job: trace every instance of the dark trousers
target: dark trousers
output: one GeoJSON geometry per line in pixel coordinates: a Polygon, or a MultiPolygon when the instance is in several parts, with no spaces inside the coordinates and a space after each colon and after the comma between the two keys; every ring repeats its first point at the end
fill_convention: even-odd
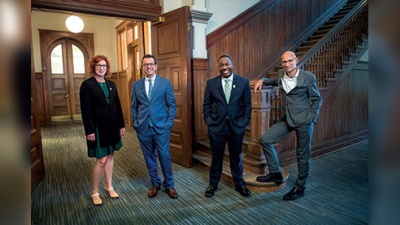
{"type": "Polygon", "coordinates": [[[278,158],[276,150],[273,145],[282,139],[286,136],[292,131],[296,131],[296,139],[297,143],[296,148],[297,163],[298,169],[298,175],[294,185],[298,189],[303,190],[306,188],[310,169],[311,161],[310,157],[312,136],[314,126],[313,122],[312,124],[305,125],[298,127],[290,127],[285,120],[282,120],[272,126],[264,133],[260,139],[260,143],[265,155],[270,173],[280,172],[280,167],[278,158]]]}
{"type": "Polygon", "coordinates": [[[222,174],[223,162],[226,142],[228,144],[230,163],[230,168],[234,183],[236,187],[244,186],[243,171],[243,165],[241,153],[242,153],[242,143],[244,134],[236,134],[232,132],[230,126],[226,124],[219,133],[213,133],[209,131],[209,135],[210,143],[212,151],[212,159],[209,179],[210,177],[209,185],[213,186],[217,186],[220,180],[222,174]]]}

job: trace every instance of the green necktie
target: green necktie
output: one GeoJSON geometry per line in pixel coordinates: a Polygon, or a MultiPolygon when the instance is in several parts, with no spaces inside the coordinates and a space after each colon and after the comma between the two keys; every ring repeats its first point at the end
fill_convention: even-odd
{"type": "Polygon", "coordinates": [[[225,82],[225,84],[224,91],[227,103],[229,103],[229,102],[231,91],[229,83],[230,80],[226,79],[225,82]]]}

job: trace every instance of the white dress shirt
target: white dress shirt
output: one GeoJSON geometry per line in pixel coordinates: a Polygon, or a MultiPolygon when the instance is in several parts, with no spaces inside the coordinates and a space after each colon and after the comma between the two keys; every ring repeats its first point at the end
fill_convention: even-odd
{"type": "Polygon", "coordinates": [[[297,86],[297,80],[299,73],[299,69],[297,69],[297,71],[294,77],[292,78],[289,77],[285,71],[284,75],[281,80],[282,82],[283,89],[284,89],[286,93],[288,93],[297,86]]]}

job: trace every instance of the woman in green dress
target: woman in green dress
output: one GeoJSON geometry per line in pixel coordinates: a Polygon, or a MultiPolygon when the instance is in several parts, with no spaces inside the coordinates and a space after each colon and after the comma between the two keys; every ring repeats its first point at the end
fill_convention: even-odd
{"type": "Polygon", "coordinates": [[[88,72],[91,77],[84,81],[80,88],[80,97],[82,118],[88,147],[88,156],[97,158],[93,171],[93,184],[91,197],[94,205],[102,205],[102,200],[99,194],[100,181],[105,173],[105,189],[111,198],[118,198],[119,196],[114,189],[112,185],[112,179],[114,160],[114,151],[118,151],[122,146],[121,138],[125,133],[125,126],[120,101],[115,83],[105,78],[110,72],[110,63],[107,57],[103,55],[98,55],[91,58],[88,64],[88,72]]]}

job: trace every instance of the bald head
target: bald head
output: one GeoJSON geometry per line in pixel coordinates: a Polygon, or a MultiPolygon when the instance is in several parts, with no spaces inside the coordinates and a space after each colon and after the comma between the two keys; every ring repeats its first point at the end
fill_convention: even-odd
{"type": "Polygon", "coordinates": [[[281,57],[281,59],[284,58],[296,58],[296,56],[294,52],[290,51],[287,51],[283,53],[281,57]]]}
{"type": "Polygon", "coordinates": [[[297,67],[298,59],[293,51],[287,51],[283,53],[281,57],[281,64],[283,68],[286,72],[289,77],[294,77],[297,71],[297,67]]]}

